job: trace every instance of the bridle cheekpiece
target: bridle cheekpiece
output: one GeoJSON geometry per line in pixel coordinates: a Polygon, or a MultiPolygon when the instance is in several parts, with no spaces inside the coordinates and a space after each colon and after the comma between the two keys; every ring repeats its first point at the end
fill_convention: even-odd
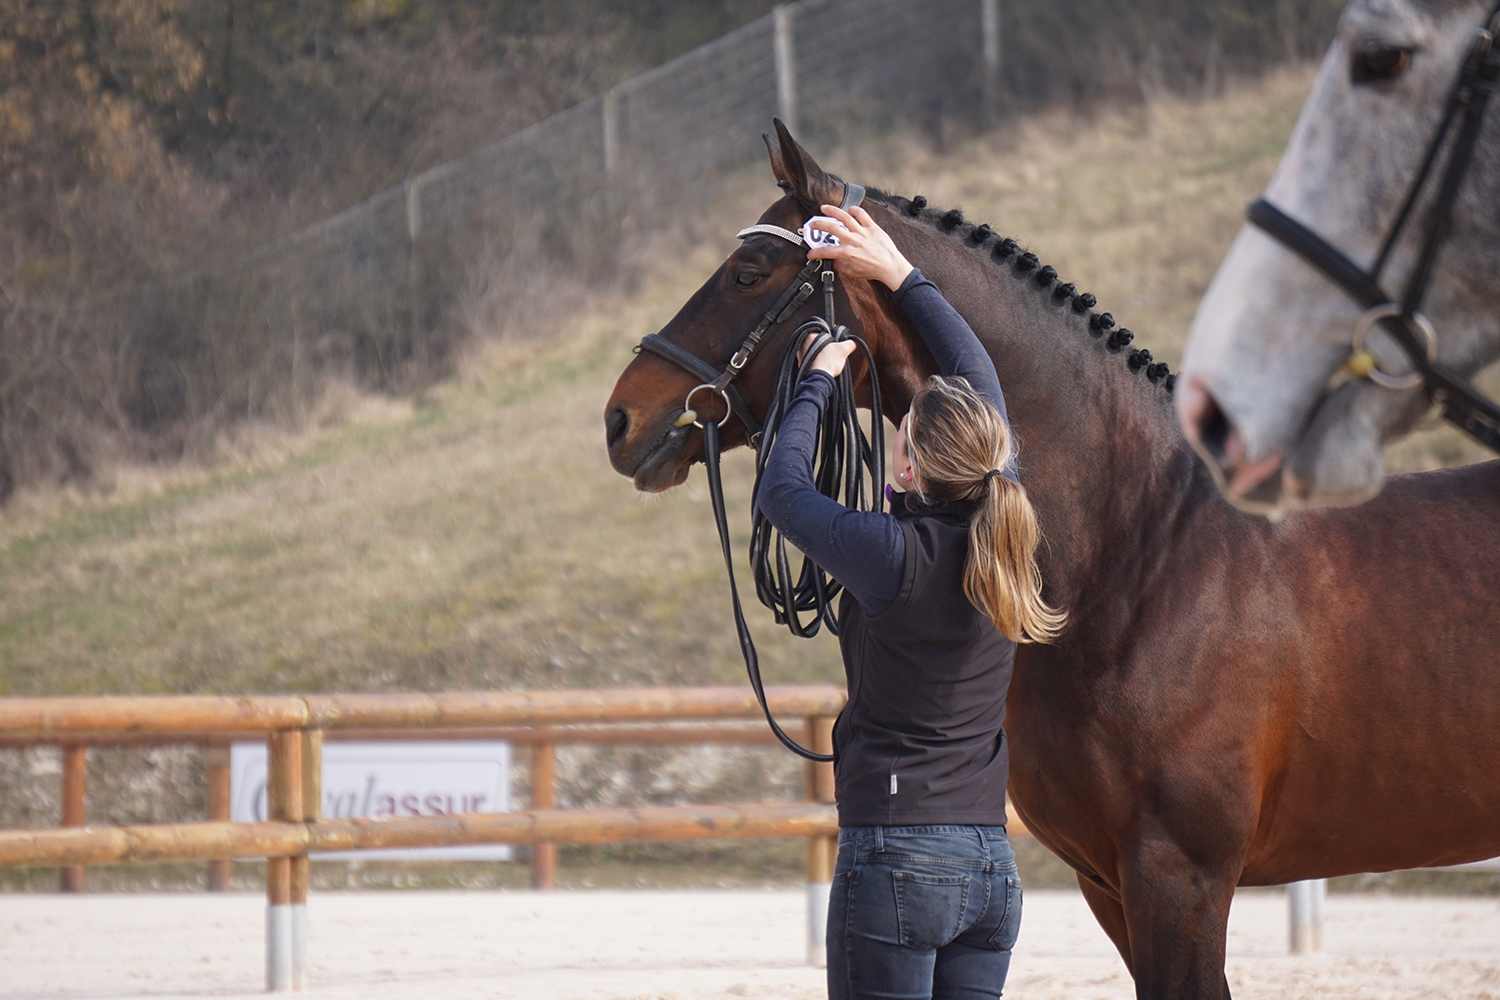
{"type": "Polygon", "coordinates": [[[1500,77],[1500,56],[1494,44],[1500,25],[1500,1],[1482,27],[1478,28],[1444,112],[1413,183],[1372,267],[1367,271],[1321,237],[1262,197],[1247,209],[1248,219],[1320,271],[1366,310],[1354,329],[1351,351],[1343,367],[1351,373],[1392,389],[1410,389],[1423,384],[1432,401],[1442,407],[1443,416],[1482,444],[1500,453],[1500,406],[1479,392],[1471,382],[1436,360],[1437,335],[1419,308],[1435,267],[1437,255],[1448,234],[1459,190],[1472,161],[1484,113],[1500,77]],[[1398,303],[1381,288],[1380,274],[1421,193],[1455,122],[1459,124],[1427,225],[1420,254],[1398,303]],[[1376,323],[1389,332],[1407,355],[1414,370],[1402,376],[1381,371],[1363,341],[1376,323]]]}
{"type": "MultiPolygon", "coordinates": [[[[722,370],[718,370],[691,352],[656,334],[645,335],[638,347],[675,363],[703,381],[688,391],[676,423],[680,427],[690,423],[701,429],[705,427],[692,405],[692,398],[701,390],[715,392],[726,402],[726,412],[717,425],[722,428],[731,415],[737,415],[746,428],[748,440],[752,447],[757,447],[763,426],[733,384],[766,341],[772,338],[791,317],[815,292],[814,279],[821,273],[828,304],[825,308],[831,320],[832,283],[833,271],[824,271],[823,259],[810,259],[736,350],[722,370]]],[[[758,235],[771,235],[807,249],[807,241],[793,231],[768,223],[760,223],[740,230],[736,235],[741,240],[758,235]]],[[[840,207],[847,211],[863,201],[865,189],[857,184],[847,183],[840,207]]]]}

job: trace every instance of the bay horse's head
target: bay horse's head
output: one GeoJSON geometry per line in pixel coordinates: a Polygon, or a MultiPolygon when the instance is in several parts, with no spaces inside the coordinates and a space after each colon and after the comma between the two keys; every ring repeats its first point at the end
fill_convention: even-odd
{"type": "MultiPolygon", "coordinates": [[[[746,339],[787,291],[804,283],[801,275],[808,263],[806,248],[767,229],[749,234],[661,331],[623,371],[604,410],[610,464],[644,492],[660,492],[685,482],[692,464],[703,459],[703,437],[687,411],[699,421],[723,421],[720,439],[724,450],[748,443],[753,433],[745,421],[762,418],[772,397],[776,368],[799,324],[822,309],[821,285],[799,303],[794,295],[780,323],[773,323],[743,369],[733,376],[730,387],[744,404],[731,413],[725,396],[704,385],[726,370],[746,339]]],[[[825,204],[841,204],[848,185],[819,167],[778,120],[775,138],[764,134],[774,176],[784,195],[762,214],[756,226],[776,227],[794,234],[825,204]]],[[[859,317],[878,305],[867,282],[837,281],[835,293],[837,320],[876,348],[859,317]]],[[[866,375],[857,359],[852,362],[858,388],[866,375]]]]}
{"type": "MultiPolygon", "coordinates": [[[[1261,228],[1248,224],[1235,239],[1199,306],[1184,354],[1176,400],[1184,429],[1233,497],[1255,508],[1356,503],[1376,493],[1385,478],[1381,446],[1413,428],[1427,408],[1426,393],[1408,378],[1381,385],[1355,365],[1356,378],[1345,376],[1345,361],[1375,362],[1377,373],[1400,376],[1412,370],[1407,357],[1377,324],[1362,339],[1357,332],[1367,308],[1261,228]],[[1356,338],[1369,354],[1351,353],[1356,338]]],[[[1417,178],[1454,87],[1494,3],[1469,0],[1351,0],[1264,198],[1344,254],[1357,268],[1376,273],[1385,294],[1399,303],[1418,262],[1448,156],[1437,159],[1399,237],[1385,247],[1417,178]]],[[[1453,206],[1451,226],[1419,307],[1436,331],[1434,359],[1464,376],[1500,356],[1500,216],[1493,207],[1500,194],[1500,125],[1492,106],[1453,206]]]]}

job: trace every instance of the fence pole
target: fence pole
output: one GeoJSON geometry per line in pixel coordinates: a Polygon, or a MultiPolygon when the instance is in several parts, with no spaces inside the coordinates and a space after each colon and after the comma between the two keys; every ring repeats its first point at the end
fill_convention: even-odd
{"type": "MultiPolygon", "coordinates": [[[[554,808],[555,766],[555,744],[549,741],[534,744],[532,752],[531,775],[531,811],[550,810],[554,808]]],[[[534,844],[531,870],[532,888],[538,890],[551,890],[555,888],[556,874],[556,845],[549,843],[534,844]]]]}
{"type": "MultiPolygon", "coordinates": [[[[807,964],[816,967],[827,967],[826,928],[835,854],[837,849],[837,837],[816,836],[807,838],[806,853],[807,937],[807,964]]],[[[806,793],[809,801],[819,803],[834,802],[834,780],[832,763],[806,763],[806,793]]],[[[834,719],[830,717],[808,717],[806,731],[809,748],[818,753],[830,753],[832,749],[832,734],[834,719]]]]}
{"type": "Polygon", "coordinates": [[[788,129],[795,134],[797,127],[797,105],[794,43],[792,30],[793,10],[789,5],[778,5],[773,10],[774,50],[779,116],[788,129]]]}
{"type": "Polygon", "coordinates": [[[987,128],[992,128],[997,124],[1001,89],[1000,9],[998,0],[981,0],[982,66],[982,100],[984,123],[987,128]]]}
{"type": "MultiPolygon", "coordinates": [[[[208,793],[208,820],[218,822],[228,822],[231,818],[232,807],[231,792],[231,751],[227,745],[211,744],[204,747],[203,751],[207,773],[208,793]]],[[[224,858],[207,861],[208,891],[222,892],[227,891],[230,885],[232,869],[232,859],[224,858]]]]}
{"type": "Polygon", "coordinates": [[[1323,951],[1323,912],[1326,895],[1326,879],[1315,879],[1288,884],[1286,888],[1289,907],[1289,952],[1294,955],[1317,954],[1323,951]]]}
{"type": "Polygon", "coordinates": [[[613,180],[618,166],[619,144],[619,119],[620,87],[615,87],[605,93],[602,103],[603,159],[604,173],[606,181],[613,180]]]}
{"type": "Polygon", "coordinates": [[[419,342],[422,307],[422,273],[420,243],[421,231],[421,198],[420,175],[416,178],[409,178],[405,183],[407,274],[406,302],[409,313],[407,320],[408,330],[413,343],[419,342]]]}
{"type": "MultiPolygon", "coordinates": [[[[293,925],[293,989],[300,992],[306,989],[309,964],[307,896],[310,885],[310,859],[306,853],[293,857],[291,886],[293,925]]],[[[297,734],[300,741],[300,782],[301,804],[300,819],[307,823],[316,823],[321,817],[321,762],[323,735],[322,730],[308,730],[297,734]]]]}
{"type": "MultiPolygon", "coordinates": [[[[269,992],[303,991],[306,983],[306,856],[267,858],[267,988],[269,992]],[[303,946],[299,951],[299,938],[303,946]]],[[[268,819],[281,822],[301,822],[303,818],[303,734],[296,731],[281,731],[268,735],[268,819]]]]}
{"type": "MultiPolygon", "coordinates": [[[[67,744],[62,749],[62,780],[61,825],[65,828],[86,826],[87,746],[83,744],[67,744]]],[[[61,892],[80,893],[87,891],[87,880],[86,869],[82,866],[65,866],[60,872],[60,888],[61,892]]]]}

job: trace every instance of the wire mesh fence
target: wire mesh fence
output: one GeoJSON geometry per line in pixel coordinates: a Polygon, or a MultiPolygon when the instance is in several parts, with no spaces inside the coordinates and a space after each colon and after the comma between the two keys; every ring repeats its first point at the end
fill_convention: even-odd
{"type": "Polygon", "coordinates": [[[206,450],[224,429],[244,420],[291,422],[329,379],[381,390],[444,371],[456,342],[473,335],[527,328],[540,310],[584,287],[619,280],[634,237],[659,230],[727,173],[764,156],[759,137],[777,114],[808,144],[822,149],[892,130],[938,135],[955,122],[981,124],[1004,108],[1070,96],[1149,89],[1165,79],[1210,81],[1224,70],[1317,52],[1337,11],[1337,0],[1159,0],[1130,7],[1080,0],[1037,6],[1005,0],[802,0],[572,109],[435,169],[277,242],[197,271],[113,291],[92,289],[63,304],[17,306],[0,314],[0,499],[24,481],[86,479],[98,452],[154,457],[206,450]]]}
{"type": "MultiPolygon", "coordinates": [[[[1211,67],[1316,53],[1338,8],[1331,0],[1191,0],[1198,47],[1165,42],[1188,31],[1162,0],[1148,12],[1173,30],[1148,32],[1145,9],[1078,0],[1022,7],[1011,0],[803,0],[553,118],[418,176],[300,232],[224,263],[120,290],[80,294],[73,302],[0,312],[0,499],[20,482],[87,477],[93,449],[147,455],[168,454],[241,419],[290,417],[332,377],[372,387],[393,386],[442,364],[459,337],[525,325],[548,301],[586,284],[614,280],[633,237],[669,223],[731,173],[765,158],[760,136],[778,114],[815,150],[894,130],[934,131],[944,122],[980,123],[1006,101],[1013,106],[1103,84],[1126,87],[1141,67],[1185,66],[1205,79],[1211,67]]],[[[132,782],[99,794],[99,808],[162,821],[187,819],[202,803],[163,798],[170,770],[121,761],[132,782]]],[[[0,825],[27,825],[51,799],[31,793],[57,779],[49,763],[0,752],[0,784],[15,792],[0,802],[0,825]]],[[[579,788],[579,804],[601,804],[602,793],[579,788]]],[[[590,768],[619,770],[621,760],[598,760],[590,768]]]]}

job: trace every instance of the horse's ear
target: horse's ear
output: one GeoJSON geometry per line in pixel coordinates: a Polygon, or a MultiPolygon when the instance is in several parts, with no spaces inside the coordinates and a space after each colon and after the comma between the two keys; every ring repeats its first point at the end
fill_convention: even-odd
{"type": "Polygon", "coordinates": [[[816,213],[824,203],[840,204],[843,194],[843,184],[824,172],[819,166],[793,138],[784,123],[778,118],[772,118],[778,139],[774,144],[769,135],[762,133],[770,155],[773,171],[779,182],[793,194],[805,210],[816,213]]]}
{"type": "Polygon", "coordinates": [[[782,156],[780,147],[776,139],[768,133],[763,132],[762,137],[767,149],[773,172],[779,186],[790,194],[792,184],[788,177],[782,156]]]}

